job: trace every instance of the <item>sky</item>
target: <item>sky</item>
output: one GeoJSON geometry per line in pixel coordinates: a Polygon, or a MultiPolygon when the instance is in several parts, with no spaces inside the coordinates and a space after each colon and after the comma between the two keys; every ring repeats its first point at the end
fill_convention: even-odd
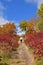
{"type": "MultiPolygon", "coordinates": [[[[2,25],[6,23],[11,21],[15,23],[17,27],[19,25],[17,24],[23,20],[26,20],[27,21],[31,19],[32,18],[36,18],[37,16],[37,10],[43,2],[43,0],[0,0],[0,25],[2,25]]],[[[17,29],[20,31],[20,28],[17,29]]],[[[20,32],[19,34],[21,34],[20,32]]]]}

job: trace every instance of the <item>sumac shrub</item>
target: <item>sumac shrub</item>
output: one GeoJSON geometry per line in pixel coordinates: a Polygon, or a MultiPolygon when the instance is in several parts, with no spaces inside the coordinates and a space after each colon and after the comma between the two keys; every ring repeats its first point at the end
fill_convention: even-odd
{"type": "Polygon", "coordinates": [[[0,34],[0,48],[1,48],[7,51],[8,49],[9,51],[12,47],[16,48],[20,45],[18,45],[19,36],[15,34],[16,35],[8,34],[0,34]]]}
{"type": "Polygon", "coordinates": [[[43,32],[38,32],[40,33],[30,34],[26,34],[25,37],[25,43],[28,45],[34,50],[34,54],[39,57],[43,56],[43,32]]]}

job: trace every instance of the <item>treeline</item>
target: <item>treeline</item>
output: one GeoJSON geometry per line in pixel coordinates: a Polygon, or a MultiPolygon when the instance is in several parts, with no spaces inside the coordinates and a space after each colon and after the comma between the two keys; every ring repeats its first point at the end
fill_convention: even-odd
{"type": "Polygon", "coordinates": [[[8,51],[9,53],[12,49],[16,49],[19,45],[18,46],[19,35],[17,35],[17,31],[15,23],[9,22],[11,23],[7,23],[1,26],[0,27],[0,50],[2,50],[7,53],[8,51]]]}
{"type": "Polygon", "coordinates": [[[16,25],[14,23],[10,22],[5,24],[1,26],[0,27],[0,34],[16,34],[17,32],[16,25]]]}
{"type": "Polygon", "coordinates": [[[19,27],[20,25],[21,30],[26,32],[27,33],[34,33],[39,32],[43,32],[43,5],[42,3],[40,7],[37,11],[37,19],[33,18],[28,21],[25,20],[20,22],[19,27]]]}
{"type": "MultiPolygon", "coordinates": [[[[40,7],[37,11],[37,16],[38,14],[37,18],[38,17],[37,19],[33,18],[28,21],[25,21],[25,20],[21,22],[20,23],[19,25],[22,31],[25,31],[25,42],[27,46],[30,46],[28,47],[32,49],[34,54],[34,58],[38,60],[42,58],[43,56],[43,5],[42,3],[40,7]]],[[[38,65],[40,65],[39,63],[38,65]]],[[[43,64],[42,63],[42,65],[43,65],[43,64]]]]}

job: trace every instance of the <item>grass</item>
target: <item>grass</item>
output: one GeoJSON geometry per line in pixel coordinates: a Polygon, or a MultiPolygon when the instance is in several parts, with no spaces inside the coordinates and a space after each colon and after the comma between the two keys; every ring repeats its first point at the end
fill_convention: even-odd
{"type": "Polygon", "coordinates": [[[24,61],[22,60],[16,59],[8,58],[10,59],[6,58],[1,61],[0,62],[1,63],[20,63],[24,61]]]}
{"type": "Polygon", "coordinates": [[[8,62],[12,62],[19,63],[24,61],[17,59],[16,59],[9,59],[8,62]]]}
{"type": "Polygon", "coordinates": [[[42,58],[34,63],[34,65],[43,65],[43,56],[42,58]]]}
{"type": "Polygon", "coordinates": [[[25,61],[17,59],[3,59],[0,63],[0,65],[10,65],[12,63],[17,63],[17,64],[25,61]]]}
{"type": "MultiPolygon", "coordinates": [[[[5,52],[4,54],[2,50],[0,50],[0,56],[2,56],[2,60],[0,61],[0,65],[7,65],[8,64],[9,65],[11,63],[20,63],[24,61],[19,59],[14,59],[10,57],[9,53],[6,54],[5,52]]],[[[0,57],[0,59],[1,59],[1,58],[0,57]]]]}

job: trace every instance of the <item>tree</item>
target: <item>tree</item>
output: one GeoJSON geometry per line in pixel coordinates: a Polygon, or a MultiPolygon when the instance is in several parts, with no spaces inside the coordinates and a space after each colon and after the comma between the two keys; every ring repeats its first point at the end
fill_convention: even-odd
{"type": "Polygon", "coordinates": [[[42,20],[43,20],[43,4],[41,4],[41,5],[37,12],[38,14],[39,19],[42,20]]]}
{"type": "Polygon", "coordinates": [[[20,23],[19,25],[22,31],[26,31],[27,22],[25,20],[21,22],[20,23]]]}
{"type": "Polygon", "coordinates": [[[37,24],[40,31],[43,32],[43,5],[42,3],[39,9],[38,8],[38,12],[39,22],[37,24]]]}
{"type": "Polygon", "coordinates": [[[0,26],[0,34],[3,34],[4,29],[2,29],[4,28],[0,26]]]}
{"type": "Polygon", "coordinates": [[[33,17],[27,24],[26,31],[28,33],[32,33],[36,32],[36,26],[35,28],[36,24],[35,25],[36,21],[33,17]]]}
{"type": "Polygon", "coordinates": [[[16,35],[16,30],[17,32],[15,24],[10,22],[11,23],[5,23],[7,24],[3,25],[4,33],[11,33],[11,34],[15,33],[16,35]]]}
{"type": "Polygon", "coordinates": [[[43,20],[42,22],[40,21],[36,23],[38,24],[37,25],[40,31],[43,32],[43,20]]]}

